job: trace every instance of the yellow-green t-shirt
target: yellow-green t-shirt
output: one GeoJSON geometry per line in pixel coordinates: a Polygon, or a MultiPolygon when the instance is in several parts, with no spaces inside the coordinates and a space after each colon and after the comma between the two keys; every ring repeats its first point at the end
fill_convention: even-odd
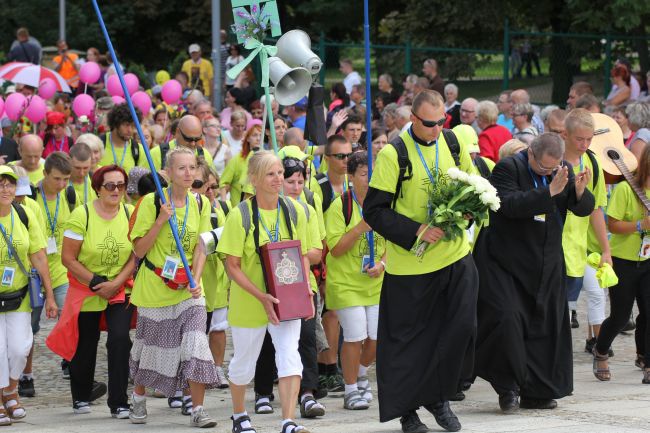
{"type": "MultiPolygon", "coordinates": [[[[331,184],[329,185],[323,184],[322,188],[318,180],[314,177],[309,183],[307,186],[314,194],[314,196],[319,198],[321,203],[321,210],[324,199],[323,188],[328,188],[329,186],[332,190],[332,202],[342,194],[331,188],[331,184]]],[[[350,187],[350,182],[346,174],[342,187],[342,192],[346,192],[350,187]]],[[[329,209],[328,210],[323,214],[326,214],[329,209]]],[[[325,181],[322,178],[321,181],[325,181]]]]}
{"type": "MultiPolygon", "coordinates": [[[[613,190],[607,209],[607,215],[620,221],[635,222],[644,219],[644,211],[641,204],[630,186],[627,182],[620,182],[613,190]]],[[[639,257],[640,250],[642,242],[642,236],[637,232],[629,234],[620,234],[612,233],[610,241],[610,245],[612,256],[622,259],[633,261],[643,261],[648,259],[639,257]]],[[[646,196],[650,196],[650,189],[645,189],[646,196]]]]}
{"type": "MultiPolygon", "coordinates": [[[[39,163],[39,167],[35,170],[30,172],[30,171],[25,170],[27,171],[27,175],[32,185],[37,185],[44,177],[44,165],[43,163],[39,163]]],[[[8,165],[18,165],[18,161],[13,161],[8,163],[8,165]]]]}
{"type": "MultiPolygon", "coordinates": [[[[138,307],[156,308],[175,305],[191,297],[190,291],[184,289],[174,290],[168,287],[159,276],[142,264],[139,269],[131,296],[131,302],[138,307]]],[[[176,203],[175,212],[178,231],[188,263],[192,264],[193,255],[199,234],[211,230],[210,217],[211,210],[206,198],[200,211],[196,196],[189,191],[185,203],[176,203]],[[182,235],[186,211],[186,203],[189,205],[185,229],[182,235]]],[[[147,259],[157,268],[162,268],[168,256],[180,261],[180,255],[177,249],[169,224],[165,223],[161,229],[153,245],[146,255],[147,259]]],[[[130,236],[132,241],[147,234],[154,224],[157,217],[154,201],[155,193],[150,193],[144,197],[138,208],[137,217],[130,236]]],[[[182,268],[182,262],[179,262],[178,270],[182,268]]],[[[168,189],[164,189],[168,198],[168,189]]]]}
{"type": "MultiPolygon", "coordinates": [[[[155,147],[151,148],[150,153],[155,167],[157,171],[161,170],[162,166],[162,152],[160,146],[155,147]]],[[[197,157],[202,156],[206,162],[210,167],[214,168],[214,162],[212,157],[208,151],[198,147],[195,147],[195,154],[197,157]]],[[[175,138],[168,143],[169,147],[167,154],[170,152],[168,151],[177,147],[177,144],[175,138]]]]}
{"type": "MultiPolygon", "coordinates": [[[[354,306],[361,306],[378,305],[383,277],[373,278],[361,272],[363,255],[370,255],[367,233],[363,233],[355,242],[352,248],[339,257],[334,257],[331,252],[345,234],[357,225],[362,219],[357,202],[352,203],[350,224],[346,225],[342,207],[343,203],[340,196],[332,204],[325,218],[327,237],[327,244],[330,251],[327,256],[326,303],[328,309],[336,310],[354,306]]],[[[386,240],[374,231],[374,259],[376,264],[381,261],[386,249],[386,240]]]]}
{"type": "MultiPolygon", "coordinates": [[[[36,194],[36,202],[38,203],[43,223],[41,227],[46,243],[50,237],[54,237],[56,242],[56,252],[51,254],[47,254],[47,257],[52,285],[55,288],[68,283],[67,273],[67,269],[63,266],[61,258],[63,235],[71,214],[70,206],[67,200],[66,188],[58,194],[58,198],[51,200],[47,200],[47,212],[43,201],[43,197],[40,186],[36,194]],[[58,204],[58,215],[57,212],[57,202],[58,204]],[[54,230],[51,229],[54,224],[54,230]]],[[[78,196],[76,198],[76,207],[81,202],[78,196]]]]}
{"type": "MultiPolygon", "coordinates": [[[[0,222],[27,271],[29,271],[30,267],[29,255],[33,254],[44,248],[46,244],[42,231],[32,228],[38,224],[38,219],[27,206],[23,206],[30,225],[30,231],[23,225],[15,209],[11,208],[10,214],[0,218],[0,222]]],[[[13,256],[10,256],[4,237],[0,235],[0,275],[4,276],[6,268],[12,268],[14,276],[10,286],[6,286],[0,283],[0,293],[9,293],[18,291],[25,287],[28,283],[28,278],[21,270],[13,256]]],[[[27,293],[20,306],[15,312],[31,312],[29,296],[27,293]]]]}
{"type": "MultiPolygon", "coordinates": [[[[82,242],[77,259],[84,267],[94,274],[100,275],[112,280],[120,273],[131,257],[133,247],[128,237],[129,221],[124,206],[128,209],[129,216],[133,211],[133,205],[121,205],[117,214],[112,220],[106,220],[97,214],[94,204],[90,202],[87,206],[88,212],[84,206],[77,207],[71,214],[64,233],[66,237],[82,242]]],[[[81,311],[85,312],[105,310],[108,304],[107,300],[97,295],[86,297],[82,306],[81,311]]]]}
{"type": "Polygon", "coordinates": [[[37,202],[29,196],[24,196],[24,200],[21,204],[32,212],[37,221],[36,226],[40,228],[45,226],[45,222],[44,222],[42,213],[41,212],[41,208],[37,202]]]}
{"type": "Polygon", "coordinates": [[[97,195],[91,186],[91,181],[89,176],[85,176],[83,183],[71,183],[76,191],[77,195],[81,200],[80,205],[87,204],[97,199],[97,195]]]}
{"type": "MultiPolygon", "coordinates": [[[[582,277],[586,266],[587,256],[588,234],[590,223],[590,216],[580,217],[574,215],[571,211],[567,211],[566,219],[563,230],[562,242],[566,267],[566,274],[570,277],[582,277]]],[[[598,182],[594,187],[593,180],[587,185],[587,189],[595,196],[595,208],[607,206],[607,192],[604,179],[604,175],[600,163],[598,169],[598,182]]],[[[594,169],[590,159],[587,155],[583,155],[581,159],[583,168],[579,165],[572,166],[575,174],[580,173],[587,166],[594,174],[594,169]]],[[[595,179],[595,173],[592,179],[595,179]]]]}
{"type": "Polygon", "coordinates": [[[234,208],[241,200],[242,193],[252,193],[252,187],[248,179],[248,163],[254,152],[250,152],[245,158],[240,154],[233,156],[227,164],[222,174],[220,181],[220,185],[230,185],[230,203],[234,208]]]}
{"type": "MultiPolygon", "coordinates": [[[[205,266],[202,277],[203,285],[206,301],[206,310],[209,312],[228,306],[228,294],[230,286],[230,281],[226,273],[222,256],[216,252],[207,256],[205,266]]],[[[214,214],[210,216],[217,219],[217,227],[225,226],[226,216],[220,204],[217,202],[211,212],[214,214]]],[[[209,201],[205,199],[206,204],[209,201]]]]}
{"type": "MultiPolygon", "coordinates": [[[[246,233],[243,224],[242,215],[239,207],[234,207],[227,218],[225,227],[217,248],[218,253],[241,258],[241,270],[260,291],[265,293],[266,289],[259,256],[255,250],[254,236],[253,231],[251,201],[245,201],[251,216],[250,230],[246,233]]],[[[254,328],[264,326],[268,323],[268,317],[261,303],[232,279],[231,284],[228,314],[228,320],[231,326],[247,328],[254,328]]],[[[286,199],[291,201],[296,209],[297,217],[297,224],[292,229],[294,239],[300,240],[303,256],[309,249],[309,239],[307,233],[307,222],[303,207],[291,199],[286,199]]],[[[270,231],[272,238],[276,235],[278,228],[276,222],[278,214],[277,210],[268,210],[260,209],[260,220],[270,231]]],[[[279,241],[291,240],[282,209],[279,213],[279,232],[278,237],[279,241]]],[[[260,222],[259,233],[259,245],[262,246],[270,242],[269,236],[260,222]]]]}
{"type": "Polygon", "coordinates": [[[138,163],[134,161],[131,148],[134,144],[134,140],[130,140],[121,148],[113,146],[110,137],[110,133],[106,134],[105,143],[105,148],[103,156],[99,162],[99,166],[103,166],[115,164],[122,167],[128,174],[133,167],[138,166],[148,168],[145,152],[143,147],[140,143],[136,143],[139,148],[138,163]]]}
{"type": "MultiPolygon", "coordinates": [[[[413,253],[389,241],[386,246],[387,266],[386,272],[396,275],[426,274],[439,270],[459,260],[468,254],[470,249],[466,234],[451,241],[440,241],[428,246],[421,258],[416,257],[413,253]]],[[[412,166],[413,178],[403,181],[400,196],[397,201],[395,211],[419,223],[426,223],[428,210],[428,190],[431,182],[417,152],[415,143],[407,130],[399,135],[404,140],[412,166]]],[[[378,154],[370,186],[379,190],[394,194],[399,172],[396,148],[390,145],[384,147],[378,154]]],[[[438,140],[439,158],[439,173],[445,174],[449,168],[455,167],[455,163],[443,136],[441,133],[438,140]]],[[[471,174],[477,173],[462,140],[460,144],[460,169],[471,174]]],[[[436,145],[419,147],[431,173],[435,173],[436,145]]]]}
{"type": "Polygon", "coordinates": [[[195,81],[199,78],[201,81],[203,93],[208,98],[211,94],[212,90],[210,85],[210,81],[214,76],[212,63],[208,60],[201,58],[198,64],[191,59],[185,61],[182,66],[182,71],[186,73],[190,79],[190,86],[193,86],[195,81]]]}
{"type": "MultiPolygon", "coordinates": [[[[309,215],[307,229],[307,235],[309,239],[308,250],[315,249],[322,250],[323,247],[324,231],[321,230],[318,213],[310,204],[302,202],[306,207],[309,215]]],[[[314,274],[310,270],[309,274],[310,280],[310,286],[313,292],[317,292],[318,288],[317,282],[314,274]]]]}

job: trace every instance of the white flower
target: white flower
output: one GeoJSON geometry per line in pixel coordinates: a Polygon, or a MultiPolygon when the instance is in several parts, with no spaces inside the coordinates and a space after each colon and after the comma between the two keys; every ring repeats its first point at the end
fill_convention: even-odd
{"type": "Polygon", "coordinates": [[[456,180],[459,179],[459,173],[461,172],[458,168],[454,167],[452,167],[448,169],[447,174],[452,180],[456,180]]]}
{"type": "Polygon", "coordinates": [[[458,176],[457,179],[462,182],[467,183],[468,183],[469,179],[469,175],[466,172],[462,171],[459,170],[458,174],[456,175],[458,176]]]}

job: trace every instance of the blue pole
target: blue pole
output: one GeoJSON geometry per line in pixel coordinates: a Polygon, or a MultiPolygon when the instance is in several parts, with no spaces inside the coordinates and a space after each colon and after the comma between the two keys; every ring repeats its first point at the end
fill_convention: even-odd
{"type": "MultiPolygon", "coordinates": [[[[96,0],[92,0],[93,6],[97,15],[99,22],[119,78],[120,82],[122,88],[139,136],[142,143],[149,166],[151,170],[157,191],[163,204],[166,204],[166,199],[164,194],[152,159],[138,118],[124,79],[122,68],[114,50],[110,37],[108,33],[100,10],[96,0]]],[[[171,218],[168,221],[178,250],[183,264],[186,270],[190,269],[182,244],[180,241],[177,228],[171,218]]],[[[187,273],[191,288],[196,288],[196,283],[190,271],[187,273]]]]}
{"type": "MultiPolygon", "coordinates": [[[[364,0],[364,28],[365,50],[365,64],[366,98],[366,129],[368,163],[368,175],[369,181],[372,176],[373,161],[372,140],[371,130],[372,128],[372,112],[371,108],[372,104],[371,91],[370,47],[369,18],[369,4],[368,0],[364,0]]],[[[370,267],[375,266],[374,258],[375,254],[374,243],[374,233],[370,232],[368,239],[370,258],[370,267]]]]}

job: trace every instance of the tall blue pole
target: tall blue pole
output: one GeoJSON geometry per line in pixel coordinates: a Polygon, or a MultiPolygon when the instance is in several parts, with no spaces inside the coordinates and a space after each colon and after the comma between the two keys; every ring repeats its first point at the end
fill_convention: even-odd
{"type": "MultiPolygon", "coordinates": [[[[369,0],[364,0],[364,29],[365,51],[365,74],[366,96],[366,129],[368,164],[368,180],[372,177],[373,160],[372,139],[372,112],[371,83],[370,52],[369,12],[369,0]]],[[[374,243],[374,233],[370,232],[368,238],[370,261],[370,267],[375,266],[374,258],[375,254],[374,243]]]]}
{"type": "MultiPolygon", "coordinates": [[[[100,10],[96,0],[92,0],[93,6],[97,15],[99,22],[115,67],[127,103],[129,108],[140,139],[143,144],[143,148],[150,168],[152,173],[156,188],[163,204],[166,204],[166,199],[161,186],[146,140],[125,82],[123,72],[119,61],[114,50],[110,37],[108,33],[100,10]]],[[[183,264],[186,270],[190,269],[183,247],[179,237],[177,228],[170,217],[168,221],[183,264]]],[[[187,272],[188,279],[191,287],[195,289],[196,283],[191,272],[187,272]]]]}

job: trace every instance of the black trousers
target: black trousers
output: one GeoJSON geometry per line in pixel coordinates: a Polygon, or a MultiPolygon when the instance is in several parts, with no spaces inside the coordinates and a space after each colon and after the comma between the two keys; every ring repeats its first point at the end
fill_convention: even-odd
{"type": "Polygon", "coordinates": [[[645,323],[650,311],[650,259],[642,262],[625,260],[613,257],[614,270],[619,278],[619,284],[609,289],[610,299],[610,315],[602,324],[596,346],[599,353],[607,353],[608,349],[619,332],[629,320],[635,299],[637,300],[642,321],[641,328],[636,336],[637,346],[637,352],[640,348],[644,351],[639,353],[650,360],[650,333],[645,323]]]}
{"type": "MultiPolygon", "coordinates": [[[[108,306],[105,311],[108,334],[106,343],[108,363],[108,399],[107,403],[110,409],[114,410],[120,407],[128,407],[127,391],[129,374],[129,357],[132,344],[129,334],[131,318],[135,307],[127,302],[108,306]]],[[[100,334],[99,324],[102,312],[81,312],[78,319],[79,329],[79,339],[76,353],[70,363],[70,384],[73,401],[89,401],[94,379],[98,345],[100,334]]]]}
{"type": "MultiPolygon", "coordinates": [[[[307,320],[301,320],[301,330],[298,349],[303,367],[301,386],[301,393],[305,390],[314,390],[318,388],[318,370],[315,325],[315,318],[307,320]]],[[[273,381],[276,375],[275,356],[275,351],[270,334],[267,332],[257,361],[254,382],[254,389],[256,394],[263,395],[270,395],[273,390],[273,381]]]]}

